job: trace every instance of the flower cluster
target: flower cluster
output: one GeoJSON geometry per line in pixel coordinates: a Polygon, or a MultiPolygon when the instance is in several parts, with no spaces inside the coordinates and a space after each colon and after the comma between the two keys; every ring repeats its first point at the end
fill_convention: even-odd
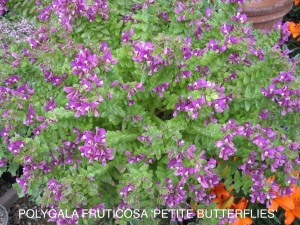
{"type": "Polygon", "coordinates": [[[174,53],[172,49],[166,46],[160,54],[151,55],[155,49],[152,43],[151,42],[147,42],[141,41],[142,42],[133,41],[132,44],[134,47],[134,55],[132,58],[133,61],[141,63],[142,62],[146,62],[149,67],[149,70],[148,75],[151,76],[155,72],[157,72],[162,69],[162,66],[166,66],[171,64],[172,62],[172,58],[174,57],[174,53]]]}
{"type": "Polygon", "coordinates": [[[53,97],[50,97],[49,101],[46,102],[44,107],[45,111],[50,111],[56,108],[57,105],[56,102],[55,102],[53,97]]]}
{"type": "Polygon", "coordinates": [[[106,133],[105,129],[96,127],[96,134],[92,131],[88,130],[83,132],[83,134],[81,140],[85,142],[83,146],[79,146],[78,148],[81,153],[82,157],[89,159],[89,163],[91,163],[94,161],[100,161],[105,166],[108,160],[113,160],[114,157],[113,152],[114,150],[111,148],[107,148],[106,139],[106,133]]]}
{"type": "Polygon", "coordinates": [[[187,194],[183,186],[184,186],[184,184],[183,182],[179,183],[178,184],[177,186],[173,184],[172,180],[170,178],[166,178],[165,180],[166,184],[164,187],[167,191],[167,194],[162,195],[162,199],[163,198],[165,202],[164,205],[168,206],[170,208],[175,208],[182,203],[184,203],[187,197],[187,194]]]}
{"type": "Polygon", "coordinates": [[[61,75],[63,76],[56,75],[52,73],[54,72],[50,69],[46,68],[46,67],[43,63],[42,65],[41,63],[40,68],[42,71],[44,75],[45,81],[51,83],[56,87],[60,86],[65,79],[67,78],[67,74],[65,73],[61,75]]]}
{"type": "Polygon", "coordinates": [[[141,153],[134,156],[133,154],[132,156],[132,153],[128,151],[127,150],[125,154],[129,157],[128,159],[128,163],[133,164],[137,163],[141,161],[144,161],[145,163],[146,164],[153,163],[155,159],[151,158],[147,158],[146,155],[141,153]]]}
{"type": "Polygon", "coordinates": [[[16,84],[19,80],[18,76],[14,75],[11,75],[6,81],[7,85],[3,86],[0,86],[0,92],[1,90],[0,97],[0,103],[10,102],[9,101],[9,99],[16,98],[18,99],[18,106],[19,108],[23,108],[22,102],[30,99],[34,93],[34,90],[32,86],[27,83],[29,82],[25,82],[19,86],[13,87],[16,86],[11,84],[16,84]]]}
{"type": "Polygon", "coordinates": [[[228,103],[232,100],[232,93],[226,96],[225,89],[222,84],[216,85],[215,82],[211,82],[203,79],[200,79],[189,85],[186,88],[194,93],[199,91],[200,98],[194,99],[192,95],[188,96],[187,100],[183,99],[183,97],[179,96],[178,101],[175,106],[175,111],[173,115],[177,116],[180,111],[186,112],[188,113],[187,118],[197,119],[199,114],[200,109],[205,106],[213,108],[216,113],[222,113],[225,109],[229,109],[228,103]],[[204,95],[202,91],[207,88],[215,91],[209,97],[204,95]],[[210,97],[212,100],[208,100],[210,97]]]}
{"type": "Polygon", "coordinates": [[[81,160],[76,157],[76,150],[78,147],[81,141],[83,134],[77,129],[79,128],[74,128],[74,131],[73,131],[76,136],[76,140],[73,142],[72,142],[68,140],[63,140],[62,142],[62,146],[58,146],[55,150],[56,150],[56,153],[54,154],[52,153],[50,154],[51,158],[51,165],[55,166],[62,165],[72,165],[75,167],[82,162],[81,160]]]}
{"type": "Polygon", "coordinates": [[[75,116],[76,117],[78,117],[86,115],[90,112],[93,112],[96,117],[100,116],[99,115],[99,113],[97,109],[100,103],[104,100],[102,96],[99,94],[98,93],[98,97],[95,101],[89,102],[87,102],[85,97],[81,94],[79,89],[74,87],[64,87],[64,90],[67,94],[67,98],[69,99],[69,103],[67,103],[66,108],[66,109],[76,111],[75,116]]]}
{"type": "Polygon", "coordinates": [[[225,160],[228,160],[230,156],[233,156],[237,150],[234,145],[232,141],[233,135],[231,134],[226,134],[221,140],[216,142],[215,145],[217,148],[221,148],[220,149],[219,157],[225,160]]]}
{"type": "Polygon", "coordinates": [[[278,103],[282,108],[281,114],[285,116],[288,111],[289,113],[293,111],[300,112],[300,88],[296,89],[292,89],[291,85],[293,80],[295,80],[293,73],[289,71],[285,72],[281,71],[278,76],[273,78],[271,83],[268,87],[268,88],[263,87],[262,89],[262,93],[264,97],[271,98],[273,102],[274,101],[278,103]]]}
{"type": "Polygon", "coordinates": [[[29,182],[28,180],[32,177],[30,169],[35,169],[35,165],[31,166],[27,165],[24,165],[23,170],[23,174],[22,178],[17,178],[16,181],[20,186],[22,189],[22,193],[26,193],[27,190],[29,186],[29,182]]]}
{"type": "Polygon", "coordinates": [[[181,177],[178,188],[186,183],[191,177],[195,177],[195,181],[198,181],[198,184],[191,183],[189,186],[189,191],[195,194],[194,198],[196,202],[202,202],[207,205],[211,204],[211,201],[214,196],[213,194],[209,193],[209,190],[214,187],[218,184],[220,180],[215,170],[216,166],[216,160],[212,158],[208,160],[205,155],[205,151],[203,151],[198,155],[196,155],[196,146],[190,145],[186,151],[182,150],[181,153],[175,153],[170,151],[168,155],[169,159],[168,167],[174,171],[174,175],[181,177]],[[194,161],[191,166],[187,167],[182,164],[188,163],[185,161],[188,160],[189,162],[194,161]]]}
{"type": "Polygon", "coordinates": [[[109,65],[115,65],[118,61],[117,59],[113,59],[112,56],[110,49],[107,44],[106,42],[102,42],[100,48],[101,53],[103,54],[101,58],[101,60],[103,64],[105,71],[109,71],[110,70],[108,66],[109,65]]]}
{"type": "Polygon", "coordinates": [[[10,141],[9,145],[8,143],[8,149],[13,153],[11,154],[15,154],[15,155],[19,153],[25,145],[25,143],[21,140],[17,140],[15,141],[10,141]]]}
{"type": "Polygon", "coordinates": [[[275,28],[280,29],[280,35],[281,33],[279,40],[278,39],[278,44],[282,46],[283,44],[287,42],[289,37],[291,33],[291,30],[288,28],[290,24],[287,22],[283,24],[280,21],[275,28]]]}
{"type": "Polygon", "coordinates": [[[109,9],[106,0],[95,0],[93,5],[89,5],[83,0],[78,0],[72,1],[74,0],[61,1],[53,0],[52,3],[41,9],[40,15],[37,17],[41,20],[46,21],[50,19],[52,13],[56,15],[59,19],[61,25],[64,26],[67,31],[71,32],[74,18],[76,18],[80,15],[88,18],[90,22],[94,21],[96,15],[101,15],[105,19],[109,19],[108,12],[109,9]]]}
{"type": "Polygon", "coordinates": [[[160,98],[161,98],[165,97],[163,96],[163,92],[164,92],[169,88],[170,84],[169,82],[165,82],[157,86],[152,89],[152,92],[157,93],[158,93],[160,98]]]}
{"type": "Polygon", "coordinates": [[[0,0],[0,15],[3,15],[8,9],[8,7],[6,5],[7,0],[0,0]]]}
{"type": "Polygon", "coordinates": [[[120,190],[120,193],[121,197],[125,197],[129,195],[127,194],[132,191],[134,191],[134,186],[131,184],[126,185],[123,189],[122,187],[120,190]]]}
{"type": "Polygon", "coordinates": [[[122,36],[122,43],[126,43],[130,41],[130,39],[134,34],[134,29],[132,28],[127,32],[128,31],[123,31],[122,36]]]}
{"type": "Polygon", "coordinates": [[[33,178],[39,174],[45,175],[47,173],[51,172],[52,169],[52,165],[50,165],[44,160],[40,161],[42,162],[36,163],[34,161],[34,157],[32,156],[26,156],[24,157],[23,174],[21,178],[17,178],[16,181],[19,184],[22,189],[22,193],[26,193],[28,188],[29,188],[31,183],[34,182],[33,179],[33,178]]]}
{"type": "Polygon", "coordinates": [[[133,42],[133,43],[135,50],[135,55],[131,58],[136,62],[142,62],[144,61],[148,62],[152,61],[152,57],[151,53],[153,52],[154,48],[153,44],[150,42],[146,42],[143,41],[139,42],[133,42]]]}
{"type": "MultiPolygon", "coordinates": [[[[62,194],[64,186],[56,180],[55,179],[51,179],[48,181],[47,188],[53,193],[54,197],[54,201],[57,202],[63,198],[63,195],[62,194]]],[[[54,202],[53,204],[55,204],[54,202]]]]}
{"type": "Polygon", "coordinates": [[[75,58],[71,63],[71,64],[73,68],[73,74],[78,75],[79,75],[80,78],[82,78],[84,74],[87,74],[91,72],[91,70],[99,65],[100,60],[97,54],[92,54],[89,49],[86,48],[82,50],[77,54],[76,53],[75,58]]]}
{"type": "Polygon", "coordinates": [[[286,156],[286,151],[296,151],[299,149],[300,143],[291,143],[286,146],[282,145],[276,146],[271,142],[277,143],[275,141],[281,140],[283,145],[286,141],[284,136],[279,136],[277,132],[272,129],[267,127],[263,128],[259,125],[254,126],[249,123],[247,123],[243,126],[236,124],[234,120],[230,119],[229,122],[222,127],[222,132],[231,131],[221,140],[216,142],[215,146],[221,149],[219,157],[228,160],[230,156],[234,156],[237,150],[233,142],[233,137],[238,136],[242,136],[246,138],[258,148],[258,150],[252,150],[245,162],[239,166],[239,169],[243,171],[246,175],[251,175],[253,184],[251,188],[251,201],[254,202],[256,201],[264,203],[269,199],[275,197],[274,191],[282,190],[287,191],[286,187],[279,187],[274,180],[267,182],[262,181],[267,180],[265,171],[269,169],[273,172],[275,172],[281,168],[283,168],[287,176],[286,180],[289,180],[289,184],[295,184],[297,181],[293,174],[292,160],[296,163],[299,159],[299,157],[293,159],[286,156]]]}
{"type": "Polygon", "coordinates": [[[29,104],[28,107],[28,113],[26,115],[26,119],[23,123],[27,126],[29,126],[29,125],[34,123],[33,119],[36,113],[35,112],[33,108],[32,104],[29,104]]]}
{"type": "MultiPolygon", "coordinates": [[[[103,79],[98,76],[92,69],[96,68],[102,61],[105,71],[109,71],[108,64],[112,65],[117,63],[117,60],[112,58],[112,55],[105,41],[100,45],[100,51],[103,55],[100,57],[96,54],[91,53],[89,49],[86,48],[82,50],[77,54],[76,54],[75,58],[71,63],[73,70],[73,74],[78,75],[80,80],[80,85],[84,88],[74,87],[64,87],[64,90],[67,94],[67,99],[69,99],[69,103],[67,103],[66,108],[70,110],[76,111],[75,117],[79,117],[87,114],[92,111],[97,118],[100,115],[97,109],[99,105],[104,99],[98,91],[96,93],[98,99],[89,100],[88,93],[97,89],[103,87],[103,79]]],[[[107,98],[109,99],[113,98],[109,92],[107,94],[107,98]]],[[[112,85],[113,88],[116,85],[112,85]]]]}

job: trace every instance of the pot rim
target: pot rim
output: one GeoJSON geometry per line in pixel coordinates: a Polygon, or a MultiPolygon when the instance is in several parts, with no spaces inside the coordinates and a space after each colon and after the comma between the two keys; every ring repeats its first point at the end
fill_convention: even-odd
{"type": "Polygon", "coordinates": [[[4,214],[4,224],[2,225],[7,225],[8,223],[8,218],[9,220],[8,216],[8,212],[6,208],[2,205],[0,203],[0,210],[2,210],[4,214]]]}
{"type": "Polygon", "coordinates": [[[294,1],[295,0],[281,0],[277,1],[259,0],[250,0],[252,1],[247,1],[241,5],[242,9],[242,12],[247,14],[249,16],[258,16],[262,15],[273,14],[274,12],[278,12],[283,10],[287,8],[292,8],[294,1]],[[270,10],[270,8],[272,9],[274,10],[270,10]]]}

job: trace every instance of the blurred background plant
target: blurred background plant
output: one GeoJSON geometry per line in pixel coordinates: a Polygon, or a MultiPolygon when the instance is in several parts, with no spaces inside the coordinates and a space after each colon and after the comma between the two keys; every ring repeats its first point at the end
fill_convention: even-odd
{"type": "Polygon", "coordinates": [[[9,44],[15,41],[16,42],[23,42],[27,41],[29,37],[33,34],[34,31],[32,23],[27,20],[28,19],[22,18],[21,20],[17,21],[13,20],[13,21],[8,20],[5,17],[0,19],[0,29],[1,31],[0,36],[0,40],[1,46],[4,44],[9,44]]]}
{"type": "Polygon", "coordinates": [[[291,51],[289,55],[291,56],[289,57],[293,57],[298,56],[295,58],[298,58],[300,53],[300,0],[295,0],[294,5],[294,6],[290,12],[284,17],[284,22],[288,21],[289,22],[289,26],[288,28],[291,33],[291,35],[285,45],[291,51]]]}

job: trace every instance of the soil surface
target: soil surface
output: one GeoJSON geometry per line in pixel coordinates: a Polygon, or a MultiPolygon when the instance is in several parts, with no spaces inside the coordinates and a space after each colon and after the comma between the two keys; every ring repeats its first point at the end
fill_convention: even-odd
{"type": "MultiPolygon", "coordinates": [[[[19,210],[22,209],[27,210],[31,210],[31,208],[35,212],[37,211],[38,215],[41,215],[40,207],[30,200],[28,196],[23,196],[25,197],[20,198],[13,204],[11,206],[8,213],[9,213],[9,224],[12,225],[54,225],[56,224],[52,222],[48,222],[47,218],[30,218],[25,216],[19,216],[19,210]]],[[[2,196],[8,189],[12,187],[11,183],[8,183],[0,179],[0,196],[2,196]]],[[[1,207],[0,209],[0,225],[4,224],[1,220],[1,215],[5,215],[1,213],[1,207]]],[[[30,217],[33,215],[29,214],[30,217]]]]}

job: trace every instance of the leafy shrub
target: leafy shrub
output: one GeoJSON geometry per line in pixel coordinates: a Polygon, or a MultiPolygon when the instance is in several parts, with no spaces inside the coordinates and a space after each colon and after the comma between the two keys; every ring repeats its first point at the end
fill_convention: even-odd
{"type": "MultiPolygon", "coordinates": [[[[1,134],[0,171],[10,170],[13,174],[19,165],[23,165],[23,176],[17,179],[19,194],[29,194],[39,203],[54,209],[74,210],[124,208],[152,209],[156,207],[176,209],[215,207],[220,187],[227,190],[238,199],[269,205],[276,196],[291,193],[293,185],[297,185],[299,173],[299,77],[296,71],[296,63],[279,49],[290,34],[286,31],[287,25],[279,25],[267,34],[260,31],[253,31],[246,21],[246,16],[238,11],[237,1],[227,0],[210,2],[197,0],[180,2],[153,0],[140,3],[133,1],[47,1],[25,1],[24,6],[31,10],[30,15],[36,15],[37,32],[28,42],[5,45],[1,55],[1,66],[6,78],[1,80],[1,134]]],[[[59,224],[92,223],[93,219],[55,218],[59,224]]],[[[224,224],[229,218],[202,220],[202,223],[224,224]]],[[[16,1],[10,1],[11,15],[23,7],[13,7],[16,1]]],[[[149,219],[145,224],[154,224],[159,221],[149,219]]],[[[124,224],[126,219],[117,219],[115,223],[124,224]]],[[[185,218],[173,218],[181,221],[185,218]]]]}

